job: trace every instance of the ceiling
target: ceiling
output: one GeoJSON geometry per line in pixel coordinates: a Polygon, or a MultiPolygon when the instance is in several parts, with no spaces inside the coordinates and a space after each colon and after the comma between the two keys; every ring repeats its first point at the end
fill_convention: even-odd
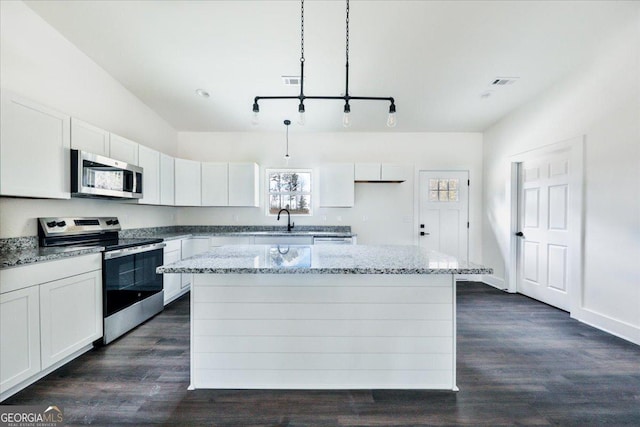
{"type": "MultiPolygon", "coordinates": [[[[360,1],[350,2],[350,96],[394,96],[397,105],[398,126],[392,129],[385,127],[388,102],[351,101],[352,126],[347,131],[453,132],[481,131],[591,59],[602,40],[633,17],[634,2],[588,1],[360,1]],[[491,82],[497,77],[520,77],[515,84],[491,88],[491,82]]],[[[251,125],[253,96],[297,95],[300,88],[283,86],[281,75],[299,75],[300,41],[300,1],[60,1],[25,1],[26,4],[179,131],[252,131],[283,130],[283,118],[297,119],[297,101],[262,101],[259,125],[251,125]],[[211,93],[209,98],[198,97],[194,91],[200,87],[211,93]]],[[[341,95],[344,91],[345,38],[345,1],[305,1],[305,95],[341,95]]],[[[307,121],[304,131],[342,131],[342,101],[306,100],[307,121]]]]}

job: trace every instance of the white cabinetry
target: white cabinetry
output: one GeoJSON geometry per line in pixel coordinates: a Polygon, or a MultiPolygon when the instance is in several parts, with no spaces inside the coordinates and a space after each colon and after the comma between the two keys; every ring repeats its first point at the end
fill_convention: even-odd
{"type": "Polygon", "coordinates": [[[344,164],[326,164],[321,167],[319,179],[320,189],[319,193],[320,199],[319,203],[320,207],[353,207],[354,203],[354,164],[350,163],[344,164]]]}
{"type": "Polygon", "coordinates": [[[167,205],[171,206],[175,204],[175,173],[174,158],[161,152],[160,155],[160,205],[167,205]]]}
{"type": "Polygon", "coordinates": [[[139,199],[139,203],[144,204],[160,204],[160,152],[139,144],[138,151],[138,156],[139,166],[143,168],[143,197],[139,199]]]}
{"type": "MultiPolygon", "coordinates": [[[[166,305],[177,298],[182,295],[181,278],[181,273],[176,273],[174,274],[163,274],[164,296],[164,304],[166,305]]],[[[164,249],[164,257],[163,264],[169,264],[181,260],[181,240],[173,240],[164,242],[166,245],[164,249]]]]}
{"type": "Polygon", "coordinates": [[[93,342],[102,336],[102,278],[100,253],[34,264],[0,270],[0,401],[30,384],[42,376],[91,348],[93,342]]]}
{"type": "Polygon", "coordinates": [[[91,153],[109,157],[110,155],[109,132],[100,128],[73,117],[71,120],[71,148],[84,151],[91,153]]]}
{"type": "Polygon", "coordinates": [[[201,163],[201,170],[202,192],[202,198],[201,202],[202,206],[229,206],[229,183],[228,179],[229,163],[201,163]]]}
{"type": "Polygon", "coordinates": [[[114,159],[126,162],[134,165],[138,165],[138,143],[112,133],[110,135],[110,157],[114,159]]]}
{"type": "Polygon", "coordinates": [[[254,244],[254,236],[212,236],[209,242],[211,247],[216,247],[228,245],[250,245],[254,244]]]}
{"type": "Polygon", "coordinates": [[[228,205],[232,206],[255,207],[259,206],[259,166],[254,163],[230,163],[228,166],[228,205]]]}
{"type": "Polygon", "coordinates": [[[0,294],[0,394],[26,380],[41,371],[40,360],[40,341],[39,294],[37,285],[27,288],[0,294]]]}
{"type": "Polygon", "coordinates": [[[175,205],[180,206],[201,206],[201,163],[197,161],[175,158],[175,205]]]}
{"type": "Polygon", "coordinates": [[[41,368],[45,369],[66,357],[102,336],[102,293],[101,270],[86,273],[46,283],[40,286],[40,322],[41,344],[41,368]]]}
{"type": "MultiPolygon", "coordinates": [[[[210,237],[193,237],[191,238],[182,240],[182,259],[189,258],[200,253],[207,252],[210,246],[210,237]]],[[[183,273],[181,283],[181,289],[189,288],[192,280],[192,275],[187,273],[183,273]]]]}
{"type": "Polygon", "coordinates": [[[406,165],[388,164],[382,163],[355,163],[355,182],[395,182],[397,183],[406,181],[410,176],[410,167],[406,165]]]}
{"type": "Polygon", "coordinates": [[[0,103],[0,133],[0,195],[11,196],[66,199],[70,198],[70,116],[22,98],[3,89],[0,103]]]}

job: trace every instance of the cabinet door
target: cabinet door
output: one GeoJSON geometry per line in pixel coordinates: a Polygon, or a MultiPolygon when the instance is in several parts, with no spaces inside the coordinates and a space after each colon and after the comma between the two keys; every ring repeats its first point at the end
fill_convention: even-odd
{"type": "Polygon", "coordinates": [[[112,133],[110,135],[110,153],[109,157],[135,165],[138,165],[138,143],[127,139],[112,133]]]}
{"type": "Polygon", "coordinates": [[[250,245],[254,244],[254,236],[212,236],[209,241],[210,247],[216,247],[228,245],[250,245]]]}
{"type": "Polygon", "coordinates": [[[38,285],[19,290],[0,294],[0,394],[32,376],[40,372],[40,330],[38,285]]]}
{"type": "Polygon", "coordinates": [[[390,181],[401,182],[406,181],[409,177],[411,173],[411,166],[407,165],[387,164],[383,163],[381,167],[381,179],[384,181],[390,181]]]}
{"type": "Polygon", "coordinates": [[[201,206],[201,163],[197,161],[175,158],[175,205],[180,206],[201,206]]]}
{"type": "Polygon", "coordinates": [[[109,132],[73,117],[71,120],[71,148],[84,151],[91,153],[109,157],[110,153],[109,144],[109,132]]]}
{"type": "MultiPolygon", "coordinates": [[[[181,274],[178,273],[174,274],[163,274],[164,294],[164,303],[165,305],[172,301],[181,291],[181,274]]],[[[164,255],[164,264],[168,264],[179,261],[181,258],[181,249],[168,251],[165,248],[164,255]]]]}
{"type": "Polygon", "coordinates": [[[381,176],[381,167],[380,163],[355,163],[355,181],[379,181],[381,176]]]}
{"type": "Polygon", "coordinates": [[[353,207],[354,203],[354,164],[328,164],[321,167],[319,181],[320,187],[319,191],[320,199],[320,207],[353,207]]]}
{"type": "Polygon", "coordinates": [[[0,195],[13,196],[66,199],[70,198],[70,116],[40,105],[3,90],[0,109],[0,178],[0,195]]]}
{"type": "Polygon", "coordinates": [[[160,204],[160,152],[139,144],[139,149],[138,158],[139,164],[143,169],[143,198],[139,199],[139,204],[160,204]]]}
{"type": "MultiPolygon", "coordinates": [[[[209,237],[192,237],[194,238],[185,239],[181,241],[182,245],[181,255],[182,259],[189,258],[200,253],[205,252],[209,250],[209,237]]],[[[192,274],[188,273],[182,273],[181,282],[181,288],[184,289],[190,286],[192,274]]]]}
{"type": "Polygon", "coordinates": [[[260,244],[273,245],[313,245],[313,236],[255,236],[254,244],[258,245],[260,244]]]}
{"type": "Polygon", "coordinates": [[[228,176],[229,190],[229,206],[238,206],[255,207],[259,206],[259,168],[257,164],[253,163],[230,163],[228,176]]]}
{"type": "Polygon", "coordinates": [[[101,337],[103,321],[102,314],[102,287],[101,270],[94,271],[50,282],[40,285],[40,319],[41,341],[42,369],[45,369],[101,337]]]}
{"type": "Polygon", "coordinates": [[[161,152],[160,157],[160,204],[172,206],[175,204],[174,189],[174,181],[175,177],[174,170],[174,158],[161,152]]]}
{"type": "Polygon", "coordinates": [[[228,163],[201,163],[201,170],[202,196],[202,206],[229,206],[228,170],[228,163]]]}

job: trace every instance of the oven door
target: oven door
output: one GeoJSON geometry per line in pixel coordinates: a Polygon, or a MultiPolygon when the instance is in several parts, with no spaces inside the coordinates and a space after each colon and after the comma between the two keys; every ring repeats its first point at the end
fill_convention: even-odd
{"type": "Polygon", "coordinates": [[[156,268],[163,264],[163,251],[164,243],[159,243],[139,247],[105,252],[103,261],[104,313],[105,318],[163,290],[163,274],[156,274],[156,268]]]}

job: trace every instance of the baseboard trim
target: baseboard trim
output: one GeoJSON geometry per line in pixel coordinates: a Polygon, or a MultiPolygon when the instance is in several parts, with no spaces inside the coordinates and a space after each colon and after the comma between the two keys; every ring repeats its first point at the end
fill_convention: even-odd
{"type": "Polygon", "coordinates": [[[635,344],[640,345],[640,327],[635,326],[612,318],[602,314],[583,308],[571,312],[570,316],[579,321],[588,325],[635,344]]]}
{"type": "Polygon", "coordinates": [[[496,288],[503,291],[507,291],[508,292],[504,279],[493,275],[483,275],[481,281],[486,284],[496,288]]]}

